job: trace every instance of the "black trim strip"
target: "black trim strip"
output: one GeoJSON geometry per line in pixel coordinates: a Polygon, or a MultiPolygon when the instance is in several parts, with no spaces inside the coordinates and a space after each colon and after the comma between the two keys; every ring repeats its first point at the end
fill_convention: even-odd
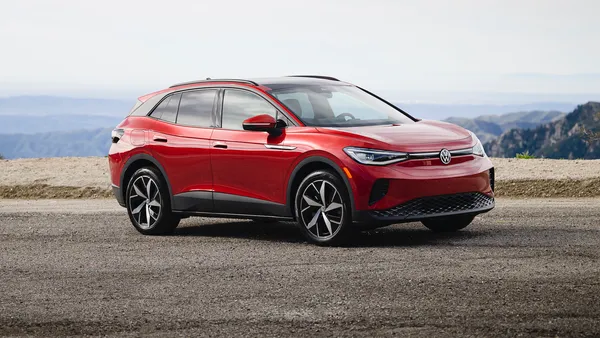
{"type": "Polygon", "coordinates": [[[173,196],[172,201],[172,209],[183,212],[191,211],[198,212],[211,212],[214,210],[213,195],[213,191],[191,191],[189,192],[181,193],[173,196]]]}
{"type": "Polygon", "coordinates": [[[397,106],[393,104],[379,96],[361,87],[357,86],[356,87],[363,91],[380,100],[396,110],[400,112],[409,118],[413,120],[413,122],[417,122],[421,120],[414,117],[408,113],[397,106]]]}
{"type": "Polygon", "coordinates": [[[210,212],[203,212],[187,211],[189,212],[183,211],[173,210],[174,213],[181,214],[187,216],[215,217],[216,218],[228,218],[251,219],[267,219],[287,221],[293,221],[293,217],[277,216],[264,215],[248,214],[222,213],[210,212]]]}
{"type": "Polygon", "coordinates": [[[112,187],[112,191],[117,201],[120,206],[125,207],[126,205],[124,199],[125,199],[122,192],[120,188],[113,184],[112,187]]]}
{"type": "Polygon", "coordinates": [[[124,196],[127,186],[130,182],[124,182],[124,178],[125,174],[130,166],[134,163],[139,160],[146,160],[154,164],[160,171],[166,183],[168,188],[170,201],[172,202],[172,191],[169,179],[162,165],[153,157],[149,155],[144,153],[145,154],[137,154],[129,158],[123,167],[121,171],[120,178],[120,187],[122,187],[122,195],[124,196]]]}
{"type": "Polygon", "coordinates": [[[338,174],[342,179],[346,186],[347,191],[350,198],[351,206],[352,210],[355,211],[355,205],[353,192],[349,181],[346,175],[342,170],[336,163],[329,159],[324,157],[318,156],[313,156],[307,158],[303,160],[295,167],[290,176],[287,187],[286,206],[290,215],[295,214],[291,211],[295,209],[294,202],[295,204],[295,191],[292,191],[292,185],[299,171],[305,166],[309,164],[314,162],[318,162],[326,164],[332,167],[338,174]]]}
{"type": "Polygon", "coordinates": [[[240,79],[212,79],[208,78],[204,80],[198,80],[185,82],[176,84],[169,87],[170,88],[178,87],[179,86],[190,85],[207,83],[214,82],[230,82],[241,83],[250,84],[255,86],[259,86],[259,84],[255,82],[250,80],[240,79]]]}
{"type": "Polygon", "coordinates": [[[214,212],[219,213],[246,214],[272,216],[285,217],[291,217],[291,215],[284,204],[281,204],[254,198],[230,194],[215,192],[213,194],[214,212]]]}
{"type": "Polygon", "coordinates": [[[254,198],[224,193],[208,191],[190,191],[173,196],[173,211],[183,213],[195,213],[227,215],[250,215],[266,217],[270,217],[291,218],[291,214],[287,212],[286,205],[254,198]]]}
{"type": "Polygon", "coordinates": [[[336,78],[328,76],[314,75],[290,75],[286,77],[291,77],[310,78],[321,79],[326,80],[337,81],[339,82],[340,80],[336,78]]]}

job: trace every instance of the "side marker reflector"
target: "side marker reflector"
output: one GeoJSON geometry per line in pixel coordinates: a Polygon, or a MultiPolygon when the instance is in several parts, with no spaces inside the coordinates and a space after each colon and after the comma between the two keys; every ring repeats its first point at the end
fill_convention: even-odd
{"type": "Polygon", "coordinates": [[[349,179],[352,179],[352,176],[350,172],[347,167],[343,167],[343,170],[349,179]]]}

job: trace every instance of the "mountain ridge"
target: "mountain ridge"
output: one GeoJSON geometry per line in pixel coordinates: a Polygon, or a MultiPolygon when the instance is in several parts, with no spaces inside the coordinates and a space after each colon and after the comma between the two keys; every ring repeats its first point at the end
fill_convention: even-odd
{"type": "Polygon", "coordinates": [[[595,131],[600,130],[600,102],[591,101],[585,104],[577,106],[573,112],[567,114],[564,118],[529,129],[512,129],[504,133],[497,139],[487,143],[484,146],[488,155],[498,157],[513,157],[517,154],[527,152],[533,156],[556,159],[562,158],[569,159],[593,159],[600,158],[600,141],[587,141],[583,133],[584,129],[595,131]]]}
{"type": "Polygon", "coordinates": [[[479,116],[472,119],[459,117],[449,117],[443,121],[456,124],[473,132],[478,136],[482,143],[486,143],[495,139],[508,130],[516,128],[523,129],[535,128],[539,125],[554,121],[564,117],[566,113],[555,111],[546,111],[537,110],[533,111],[516,112],[503,114],[485,115],[479,116]]]}

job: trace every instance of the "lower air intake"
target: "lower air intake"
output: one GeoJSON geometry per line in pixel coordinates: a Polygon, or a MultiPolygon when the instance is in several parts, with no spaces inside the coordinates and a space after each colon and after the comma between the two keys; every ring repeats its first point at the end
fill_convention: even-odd
{"type": "Polygon", "coordinates": [[[415,219],[425,218],[464,213],[491,210],[494,206],[494,198],[478,192],[466,193],[426,197],[412,200],[405,203],[389,209],[372,211],[371,214],[378,218],[386,218],[415,219]]]}

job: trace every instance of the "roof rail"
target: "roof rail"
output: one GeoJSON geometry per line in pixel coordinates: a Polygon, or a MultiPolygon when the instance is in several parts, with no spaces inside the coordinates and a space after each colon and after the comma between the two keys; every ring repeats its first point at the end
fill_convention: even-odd
{"type": "Polygon", "coordinates": [[[287,77],[295,77],[314,78],[327,80],[336,81],[340,81],[339,79],[332,77],[328,76],[312,75],[292,75],[287,77]]]}
{"type": "Polygon", "coordinates": [[[215,79],[207,78],[204,80],[199,80],[180,83],[173,85],[168,88],[171,88],[185,85],[202,84],[200,83],[213,82],[229,82],[244,83],[253,85],[257,86],[259,85],[255,82],[250,80],[238,79],[215,79]]]}

